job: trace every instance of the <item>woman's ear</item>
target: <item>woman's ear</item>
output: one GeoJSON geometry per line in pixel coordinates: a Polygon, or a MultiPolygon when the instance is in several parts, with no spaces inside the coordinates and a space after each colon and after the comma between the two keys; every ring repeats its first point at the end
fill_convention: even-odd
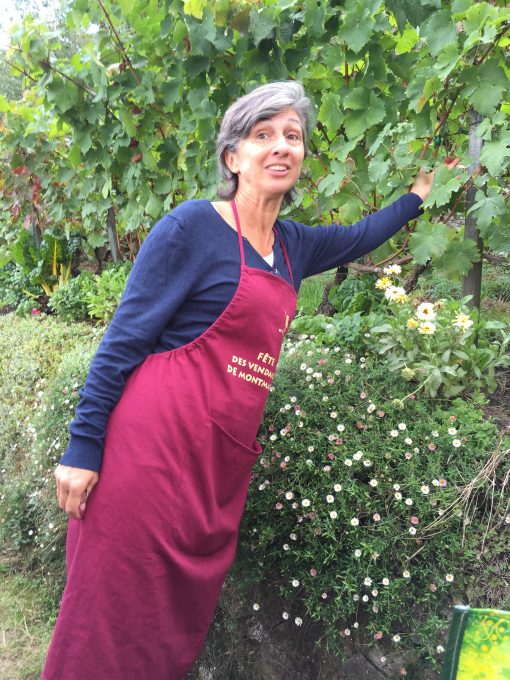
{"type": "Polygon", "coordinates": [[[231,151],[227,149],[224,153],[224,159],[227,166],[232,173],[237,174],[238,170],[238,161],[236,153],[231,151]]]}

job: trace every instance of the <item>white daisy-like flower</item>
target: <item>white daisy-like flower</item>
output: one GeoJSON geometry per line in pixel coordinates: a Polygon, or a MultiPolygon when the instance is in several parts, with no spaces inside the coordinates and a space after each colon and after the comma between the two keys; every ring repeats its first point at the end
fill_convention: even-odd
{"type": "Polygon", "coordinates": [[[392,636],[392,640],[397,643],[400,642],[401,638],[400,635],[396,634],[392,636]]]}
{"type": "Polygon", "coordinates": [[[293,579],[292,582],[291,581],[293,587],[297,588],[300,584],[299,580],[297,579],[293,579]]]}
{"type": "Polygon", "coordinates": [[[448,428],[448,434],[453,436],[457,434],[457,429],[453,427],[449,427],[451,428],[448,428]]]}
{"type": "Polygon", "coordinates": [[[425,485],[422,485],[420,488],[421,492],[425,495],[429,494],[430,490],[429,486],[425,485]]]}
{"type": "Polygon", "coordinates": [[[426,321],[433,321],[436,317],[436,313],[434,309],[434,304],[429,302],[424,302],[419,305],[416,310],[416,317],[421,320],[426,321]]]}
{"type": "Polygon", "coordinates": [[[465,331],[471,327],[474,323],[472,319],[467,315],[463,313],[457,313],[455,319],[452,323],[453,326],[463,331],[465,331]]]}
{"type": "Polygon", "coordinates": [[[360,549],[356,549],[354,552],[354,556],[358,558],[361,557],[362,553],[362,550],[360,549]]]}
{"type": "Polygon", "coordinates": [[[295,533],[291,533],[290,535],[290,539],[294,541],[298,540],[297,539],[297,535],[295,533]]]}
{"type": "Polygon", "coordinates": [[[362,459],[363,455],[362,451],[356,451],[353,455],[353,459],[358,461],[362,459]]]}
{"type": "Polygon", "coordinates": [[[282,617],[284,620],[288,620],[289,618],[289,613],[285,611],[283,612],[282,613],[282,617]]]}
{"type": "Polygon", "coordinates": [[[405,500],[405,504],[409,506],[413,505],[413,500],[410,498],[406,498],[405,500]]]}
{"type": "Polygon", "coordinates": [[[436,329],[436,325],[430,321],[423,321],[418,328],[418,332],[423,335],[431,335],[435,333],[436,329]]]}
{"type": "Polygon", "coordinates": [[[406,445],[411,445],[413,442],[411,438],[407,437],[406,437],[404,441],[406,445]]]}
{"type": "Polygon", "coordinates": [[[308,448],[308,452],[312,453],[315,449],[314,450],[314,446],[309,446],[308,448]]]}
{"type": "Polygon", "coordinates": [[[445,580],[450,583],[454,581],[454,575],[450,573],[449,573],[445,575],[445,580]]]}
{"type": "Polygon", "coordinates": [[[359,519],[355,517],[350,520],[350,524],[353,526],[358,526],[359,524],[359,519]]]}
{"type": "Polygon", "coordinates": [[[378,484],[378,480],[374,479],[371,479],[369,482],[369,483],[372,487],[376,487],[378,484]]]}
{"type": "Polygon", "coordinates": [[[330,518],[333,519],[337,519],[338,515],[336,511],[331,511],[329,514],[330,518]]]}
{"type": "Polygon", "coordinates": [[[416,529],[415,527],[410,527],[408,530],[411,535],[415,535],[417,530],[416,529]]]}
{"type": "Polygon", "coordinates": [[[452,442],[452,446],[456,448],[458,448],[462,446],[462,442],[458,439],[453,439],[452,442]]]}
{"type": "Polygon", "coordinates": [[[374,598],[378,596],[378,591],[377,589],[373,589],[371,592],[371,593],[374,598]]]}
{"type": "Polygon", "coordinates": [[[351,632],[350,629],[346,628],[345,630],[344,628],[344,635],[346,636],[350,636],[351,632]]]}
{"type": "Polygon", "coordinates": [[[303,507],[309,507],[311,503],[312,502],[308,499],[306,498],[301,501],[303,507]]]}
{"type": "Polygon", "coordinates": [[[398,424],[398,429],[401,431],[405,431],[407,428],[406,424],[402,422],[398,424]]]}
{"type": "Polygon", "coordinates": [[[334,419],[335,417],[336,419],[338,415],[337,412],[333,411],[330,413],[330,417],[334,419]]]}
{"type": "Polygon", "coordinates": [[[333,495],[329,494],[326,497],[327,504],[328,503],[333,503],[334,501],[335,500],[333,495]]]}
{"type": "Polygon", "coordinates": [[[402,494],[400,492],[396,492],[394,495],[395,499],[397,500],[401,500],[402,498],[402,494]]]}
{"type": "Polygon", "coordinates": [[[445,649],[442,645],[437,645],[436,650],[438,654],[440,654],[444,653],[445,649]]]}
{"type": "Polygon", "coordinates": [[[357,629],[359,627],[359,623],[358,622],[354,622],[353,624],[353,628],[357,629]]]}
{"type": "Polygon", "coordinates": [[[397,432],[399,431],[394,429],[390,431],[390,436],[394,438],[398,437],[399,432],[397,432]]]}
{"type": "Polygon", "coordinates": [[[370,403],[366,409],[368,413],[372,413],[376,408],[375,404],[374,403],[370,403]]]}
{"type": "Polygon", "coordinates": [[[402,575],[403,575],[404,578],[410,578],[411,575],[409,571],[408,570],[404,570],[402,575]]]}
{"type": "Polygon", "coordinates": [[[371,586],[373,581],[372,580],[370,577],[365,577],[364,581],[364,585],[367,586],[371,586]]]}
{"type": "Polygon", "coordinates": [[[366,467],[370,467],[372,466],[372,462],[368,459],[366,459],[363,461],[363,465],[366,467]]]}
{"type": "Polygon", "coordinates": [[[388,266],[383,269],[384,274],[389,275],[397,275],[397,276],[401,274],[402,270],[401,266],[397,264],[393,264],[393,265],[388,266]]]}
{"type": "Polygon", "coordinates": [[[344,462],[345,465],[349,467],[353,464],[351,459],[346,459],[344,462]]]}
{"type": "Polygon", "coordinates": [[[338,492],[342,491],[342,485],[337,483],[337,484],[334,485],[334,491],[338,493],[338,492]]]}
{"type": "Polygon", "coordinates": [[[288,551],[290,548],[289,544],[284,544],[283,546],[283,550],[286,551],[288,551]]]}
{"type": "Polygon", "coordinates": [[[399,286],[389,285],[385,290],[384,296],[390,301],[396,302],[398,303],[402,303],[406,301],[408,297],[406,292],[404,288],[399,286]]]}
{"type": "Polygon", "coordinates": [[[345,425],[343,424],[338,424],[336,428],[339,432],[344,432],[345,430],[345,425]]]}
{"type": "Polygon", "coordinates": [[[362,599],[363,602],[368,602],[369,600],[369,596],[367,595],[363,595],[361,599],[362,599]]]}
{"type": "Polygon", "coordinates": [[[285,496],[287,500],[292,500],[294,496],[293,492],[289,491],[287,492],[286,492],[285,496]]]}
{"type": "Polygon", "coordinates": [[[390,582],[388,578],[386,577],[385,576],[382,580],[382,584],[386,586],[388,586],[390,582]]]}
{"type": "Polygon", "coordinates": [[[393,484],[393,490],[398,491],[400,490],[400,485],[398,483],[394,483],[396,484],[393,484]]]}
{"type": "Polygon", "coordinates": [[[258,611],[260,609],[260,605],[258,603],[254,603],[253,606],[253,610],[258,611]]]}
{"type": "Polygon", "coordinates": [[[294,621],[297,626],[301,626],[303,622],[303,621],[300,617],[296,617],[294,621]]]}

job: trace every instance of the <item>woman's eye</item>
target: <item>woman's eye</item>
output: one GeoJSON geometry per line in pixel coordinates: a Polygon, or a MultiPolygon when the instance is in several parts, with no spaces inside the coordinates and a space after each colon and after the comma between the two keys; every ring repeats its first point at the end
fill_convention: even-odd
{"type": "Polygon", "coordinates": [[[259,132],[256,134],[256,138],[259,139],[263,139],[267,138],[267,133],[265,132],[259,132]]]}

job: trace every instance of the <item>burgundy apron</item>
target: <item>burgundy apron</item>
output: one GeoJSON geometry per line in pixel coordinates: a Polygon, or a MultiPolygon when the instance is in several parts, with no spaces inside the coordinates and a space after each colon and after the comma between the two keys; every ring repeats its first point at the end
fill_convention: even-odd
{"type": "MultiPolygon", "coordinates": [[[[67,582],[43,676],[44,680],[181,680],[194,663],[209,628],[226,574],[235,555],[239,526],[253,466],[261,450],[256,436],[276,367],[284,335],[295,312],[296,292],[282,277],[245,265],[243,241],[236,206],[232,202],[238,233],[241,264],[238,290],[223,313],[200,337],[177,349],[151,355],[130,374],[122,395],[108,421],[100,480],[89,499],[83,520],[70,520],[67,543],[67,582]]],[[[291,280],[292,274],[284,244],[280,241],[291,280]]]]}

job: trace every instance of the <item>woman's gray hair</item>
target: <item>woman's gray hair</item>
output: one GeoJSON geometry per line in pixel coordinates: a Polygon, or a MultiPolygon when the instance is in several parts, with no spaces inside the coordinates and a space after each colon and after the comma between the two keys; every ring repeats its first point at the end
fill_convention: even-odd
{"type": "MultiPolygon", "coordinates": [[[[253,126],[260,120],[266,120],[289,108],[294,109],[300,117],[303,139],[306,156],[307,146],[312,124],[313,113],[310,100],[306,97],[302,84],[296,81],[285,81],[266,84],[258,87],[248,94],[241,97],[230,106],[224,115],[216,144],[216,151],[221,184],[218,189],[218,195],[225,200],[232,200],[237,192],[238,184],[238,176],[230,170],[225,160],[225,151],[235,152],[240,141],[248,137],[253,126]]],[[[284,195],[284,203],[288,204],[293,200],[294,192],[292,188],[284,195]]]]}

